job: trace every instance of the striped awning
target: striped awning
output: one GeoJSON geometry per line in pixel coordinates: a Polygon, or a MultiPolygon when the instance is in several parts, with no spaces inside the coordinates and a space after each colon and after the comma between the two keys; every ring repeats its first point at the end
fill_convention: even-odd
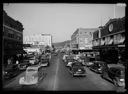
{"type": "Polygon", "coordinates": [[[114,40],[113,38],[109,37],[108,44],[112,44],[114,40]]]}

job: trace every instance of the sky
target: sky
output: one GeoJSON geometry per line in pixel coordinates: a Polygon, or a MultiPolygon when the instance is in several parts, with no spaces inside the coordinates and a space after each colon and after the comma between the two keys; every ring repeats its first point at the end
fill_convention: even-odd
{"type": "Polygon", "coordinates": [[[97,28],[102,25],[102,26],[106,24],[110,18],[120,18],[125,16],[125,6],[123,6],[112,4],[74,4],[56,3],[33,3],[11,3],[7,4],[4,4],[3,8],[7,13],[8,15],[16,20],[20,21],[23,25],[24,28],[23,33],[23,37],[35,34],[50,34],[52,35],[53,43],[57,42],[61,42],[66,40],[70,40],[73,33],[78,28],[97,28]]]}

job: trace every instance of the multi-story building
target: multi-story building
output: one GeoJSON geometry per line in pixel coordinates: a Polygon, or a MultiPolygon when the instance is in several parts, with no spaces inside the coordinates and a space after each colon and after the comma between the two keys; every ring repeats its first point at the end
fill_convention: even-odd
{"type": "Polygon", "coordinates": [[[41,46],[50,46],[51,48],[52,44],[52,36],[49,34],[37,34],[39,35],[35,34],[37,35],[25,36],[24,39],[24,44],[30,44],[39,46],[43,45],[41,46]]]}
{"type": "Polygon", "coordinates": [[[2,49],[3,53],[2,51],[3,55],[3,60],[5,64],[7,63],[7,59],[10,57],[12,57],[18,54],[22,54],[24,52],[23,49],[23,28],[24,30],[22,23],[19,23],[21,22],[15,20],[9,16],[7,14],[4,10],[3,12],[3,43],[2,41],[3,45],[2,43],[3,47],[3,51],[2,49]]]}
{"type": "Polygon", "coordinates": [[[99,29],[97,28],[79,28],[72,34],[71,39],[71,48],[84,49],[92,49],[92,40],[93,38],[92,33],[97,30],[99,29]]]}
{"type": "Polygon", "coordinates": [[[111,62],[115,63],[113,62],[117,63],[118,62],[118,58],[121,56],[123,61],[124,59],[125,61],[124,51],[125,53],[125,43],[124,45],[125,39],[125,17],[121,18],[110,19],[105,25],[106,26],[100,27],[100,30],[95,31],[93,34],[93,49],[95,49],[100,50],[101,56],[101,58],[107,62],[111,62]]]}

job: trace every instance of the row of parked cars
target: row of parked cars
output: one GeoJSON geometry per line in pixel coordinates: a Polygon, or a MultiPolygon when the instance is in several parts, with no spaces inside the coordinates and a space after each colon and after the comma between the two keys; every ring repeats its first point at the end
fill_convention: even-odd
{"type": "Polygon", "coordinates": [[[34,55],[27,55],[27,58],[25,58],[22,60],[21,61],[19,64],[11,64],[6,67],[5,68],[3,72],[3,78],[4,80],[8,80],[16,76],[22,72],[23,71],[24,71],[29,67],[39,65],[45,67],[46,65],[46,67],[50,65],[50,63],[51,55],[49,54],[44,54],[37,56],[33,54],[34,55]]]}
{"type": "Polygon", "coordinates": [[[96,73],[100,74],[100,76],[104,79],[111,81],[115,86],[118,86],[125,87],[125,67],[123,65],[119,64],[108,64],[105,62],[98,60],[97,61],[95,57],[89,57],[76,54],[64,54],[63,57],[63,62],[65,62],[66,67],[68,67],[70,73],[74,76],[84,76],[82,75],[86,76],[87,73],[86,72],[85,66],[89,68],[92,71],[96,73]]]}
{"type": "Polygon", "coordinates": [[[21,77],[19,80],[19,84],[22,85],[38,85],[39,82],[40,84],[40,82],[46,75],[45,71],[44,73],[42,69],[44,67],[46,67],[50,65],[51,53],[46,53],[44,54],[45,53],[41,54],[41,55],[37,57],[38,61],[38,65],[37,63],[36,65],[27,67],[25,74],[25,76],[21,77]]]}
{"type": "Polygon", "coordinates": [[[100,74],[100,76],[104,79],[108,80],[114,84],[116,86],[121,86],[125,87],[125,67],[121,64],[107,64],[107,63],[102,61],[98,61],[93,58],[90,58],[90,60],[85,62],[86,65],[90,70],[95,72],[96,73],[100,74]]]}

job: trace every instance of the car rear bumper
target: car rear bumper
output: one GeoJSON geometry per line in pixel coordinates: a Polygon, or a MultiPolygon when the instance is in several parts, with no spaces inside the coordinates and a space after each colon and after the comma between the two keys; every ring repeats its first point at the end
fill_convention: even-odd
{"type": "Polygon", "coordinates": [[[86,76],[86,74],[82,74],[74,73],[73,76],[86,76]]]}

